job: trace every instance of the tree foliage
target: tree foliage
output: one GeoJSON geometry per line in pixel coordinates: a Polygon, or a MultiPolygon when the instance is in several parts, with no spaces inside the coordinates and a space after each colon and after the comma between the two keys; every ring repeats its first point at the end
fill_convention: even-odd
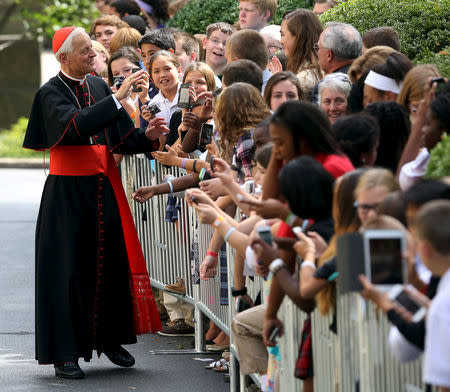
{"type": "MultiPolygon", "coordinates": [[[[192,34],[200,33],[204,34],[208,25],[219,21],[228,23],[232,25],[238,20],[239,12],[239,2],[236,0],[191,0],[185,7],[178,11],[169,23],[169,27],[175,27],[192,34]]],[[[283,14],[287,11],[299,8],[310,8],[314,0],[279,0],[277,12],[276,16],[271,23],[280,24],[283,14]]]]}
{"type": "Polygon", "coordinates": [[[42,37],[49,40],[53,38],[54,33],[58,28],[74,25],[78,27],[82,27],[89,31],[92,21],[100,15],[97,9],[95,1],[89,0],[41,0],[41,10],[33,10],[32,4],[32,0],[16,0],[20,5],[20,13],[27,33],[34,37],[42,37]]]}
{"type": "Polygon", "coordinates": [[[450,22],[450,0],[349,0],[338,5],[321,16],[322,23],[333,21],[343,22],[351,24],[362,34],[373,28],[381,26],[390,26],[396,29],[400,37],[403,52],[409,57],[414,60],[421,58],[427,53],[436,53],[450,45],[450,31],[448,27],[450,22]]]}

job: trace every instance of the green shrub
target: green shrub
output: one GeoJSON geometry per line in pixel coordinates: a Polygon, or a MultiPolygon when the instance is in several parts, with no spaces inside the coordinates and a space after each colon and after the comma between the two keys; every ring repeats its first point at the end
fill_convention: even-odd
{"type": "Polygon", "coordinates": [[[10,130],[4,130],[0,132],[0,157],[42,157],[42,152],[36,152],[32,150],[24,149],[22,147],[26,129],[28,124],[28,119],[24,117],[20,117],[15,124],[13,124],[10,130]]]}
{"type": "Polygon", "coordinates": [[[441,141],[431,150],[430,155],[430,160],[427,167],[425,177],[428,178],[442,178],[446,176],[450,176],[450,135],[444,134],[441,141]]]}
{"type": "Polygon", "coordinates": [[[446,47],[445,49],[437,53],[427,53],[421,58],[416,61],[417,64],[435,64],[438,68],[443,76],[450,79],[450,47],[446,47]]]}
{"type": "Polygon", "coordinates": [[[48,40],[52,40],[55,30],[64,27],[74,25],[78,27],[83,27],[89,33],[91,23],[100,15],[97,9],[95,2],[90,0],[40,0],[42,11],[34,11],[36,1],[32,0],[15,0],[21,3],[20,8],[20,12],[26,29],[33,37],[41,36],[48,40]]]}
{"type": "Polygon", "coordinates": [[[333,21],[349,23],[363,34],[373,28],[381,26],[392,26],[399,34],[402,46],[402,51],[413,60],[420,58],[426,53],[435,53],[450,45],[450,31],[448,27],[450,23],[450,0],[349,0],[338,5],[320,17],[322,23],[333,21]]]}
{"type": "MultiPolygon", "coordinates": [[[[228,23],[232,25],[238,20],[239,12],[239,2],[236,0],[211,0],[207,1],[201,0],[191,0],[186,6],[179,11],[171,20],[168,25],[171,27],[175,27],[192,34],[200,33],[204,34],[208,25],[219,21],[228,23]]],[[[304,8],[311,7],[313,0],[279,0],[277,14],[271,23],[280,24],[284,12],[298,8],[304,8]]]]}

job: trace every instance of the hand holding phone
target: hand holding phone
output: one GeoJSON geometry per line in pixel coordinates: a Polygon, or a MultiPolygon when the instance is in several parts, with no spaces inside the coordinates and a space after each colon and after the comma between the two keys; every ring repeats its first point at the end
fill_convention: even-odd
{"type": "MultiPolygon", "coordinates": [[[[137,86],[134,82],[132,88],[132,92],[142,92],[142,88],[137,86]]],[[[132,73],[135,73],[141,70],[141,68],[137,67],[132,69],[132,73]]]]}
{"type": "Polygon", "coordinates": [[[272,245],[273,240],[270,226],[260,226],[258,227],[257,228],[257,232],[260,238],[267,243],[267,244],[272,245]]]}
{"type": "Polygon", "coordinates": [[[269,341],[272,343],[275,343],[278,336],[279,338],[280,334],[280,331],[278,327],[275,327],[272,331],[269,337],[269,341]]]}
{"type": "Polygon", "coordinates": [[[188,109],[190,110],[192,105],[191,104],[191,98],[189,92],[190,84],[184,83],[182,83],[180,87],[179,93],[177,106],[180,108],[188,109]]]}
{"type": "Polygon", "coordinates": [[[389,292],[389,296],[391,300],[397,303],[405,308],[409,312],[412,314],[412,321],[417,322],[421,320],[425,316],[426,312],[426,308],[422,306],[414,299],[410,296],[403,285],[395,285],[389,292]]]}

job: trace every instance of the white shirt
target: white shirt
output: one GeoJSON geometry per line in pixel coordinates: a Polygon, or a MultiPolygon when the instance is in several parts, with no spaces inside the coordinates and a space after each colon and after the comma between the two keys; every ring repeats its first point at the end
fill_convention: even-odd
{"type": "Polygon", "coordinates": [[[156,114],[156,117],[163,117],[166,121],[168,126],[171,118],[175,111],[179,109],[177,105],[178,104],[179,88],[177,93],[172,101],[164,97],[161,91],[150,100],[149,104],[157,103],[162,111],[156,114]]]}
{"type": "Polygon", "coordinates": [[[426,171],[427,166],[430,159],[430,155],[427,149],[423,147],[420,151],[416,158],[413,161],[409,162],[402,166],[399,176],[399,182],[401,190],[404,191],[411,187],[416,182],[423,177],[426,171]]]}
{"type": "Polygon", "coordinates": [[[428,313],[426,323],[425,351],[423,377],[425,382],[433,385],[450,388],[450,267],[442,277],[438,287],[437,293],[431,303],[428,313]]]}

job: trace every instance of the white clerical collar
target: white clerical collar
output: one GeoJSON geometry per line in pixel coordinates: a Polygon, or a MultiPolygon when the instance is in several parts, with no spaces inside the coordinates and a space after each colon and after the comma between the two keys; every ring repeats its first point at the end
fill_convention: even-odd
{"type": "Polygon", "coordinates": [[[82,79],[78,79],[71,76],[66,73],[61,69],[61,72],[64,76],[73,81],[79,82],[80,85],[83,85],[85,82],[86,81],[86,77],[85,77],[82,79]]]}

